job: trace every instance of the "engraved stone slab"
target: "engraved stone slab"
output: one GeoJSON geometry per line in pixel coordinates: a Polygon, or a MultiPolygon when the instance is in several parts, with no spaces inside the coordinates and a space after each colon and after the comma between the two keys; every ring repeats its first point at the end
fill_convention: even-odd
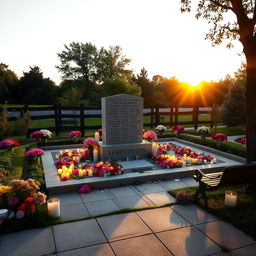
{"type": "Polygon", "coordinates": [[[143,98],[136,96],[129,95],[125,94],[120,94],[102,98],[102,122],[103,136],[102,134],[104,144],[117,144],[134,143],[138,143],[142,142],[143,132],[143,98]]]}
{"type": "Polygon", "coordinates": [[[131,160],[135,160],[136,158],[137,157],[142,158],[147,157],[147,154],[152,152],[152,148],[151,143],[147,142],[148,141],[144,141],[140,143],[115,144],[109,145],[108,145],[101,143],[100,144],[100,156],[102,161],[109,161],[126,160],[128,156],[130,161],[131,160]]]}

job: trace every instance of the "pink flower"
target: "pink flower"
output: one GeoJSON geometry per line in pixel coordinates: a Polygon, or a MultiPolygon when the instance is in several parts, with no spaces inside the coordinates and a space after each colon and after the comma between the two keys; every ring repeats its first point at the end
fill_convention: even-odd
{"type": "Polygon", "coordinates": [[[245,144],[246,144],[246,137],[240,139],[240,143],[245,144]]]}
{"type": "Polygon", "coordinates": [[[215,133],[217,134],[213,134],[212,137],[213,140],[222,141],[227,141],[227,136],[225,134],[221,133],[215,133]]]}
{"type": "Polygon", "coordinates": [[[102,128],[98,129],[99,136],[101,137],[102,135],[102,128]]]}
{"type": "Polygon", "coordinates": [[[77,169],[75,169],[71,172],[74,174],[78,174],[79,172],[79,170],[77,169]]]}
{"type": "Polygon", "coordinates": [[[173,126],[172,129],[172,131],[180,131],[178,132],[183,131],[184,131],[184,127],[182,126],[180,126],[176,125],[178,126],[173,126]]]}
{"type": "Polygon", "coordinates": [[[80,131],[72,131],[70,132],[69,132],[68,136],[71,137],[81,137],[82,135],[80,131]]]}
{"type": "Polygon", "coordinates": [[[32,149],[28,151],[25,153],[25,157],[37,157],[43,155],[45,153],[44,150],[37,148],[33,149],[32,149]]]}
{"type": "Polygon", "coordinates": [[[91,147],[96,146],[98,145],[98,142],[93,138],[88,138],[83,141],[83,145],[84,147],[93,146],[91,147]]]}
{"type": "Polygon", "coordinates": [[[19,219],[23,218],[25,216],[25,212],[22,210],[18,210],[16,213],[16,218],[19,219]]]}
{"type": "Polygon", "coordinates": [[[36,131],[32,133],[32,138],[38,138],[36,139],[43,138],[44,138],[44,134],[40,131],[36,131]]]}
{"type": "Polygon", "coordinates": [[[79,193],[82,194],[90,193],[92,190],[92,189],[89,185],[85,184],[81,186],[79,190],[79,193]]]}
{"type": "Polygon", "coordinates": [[[9,148],[16,147],[20,145],[20,143],[14,140],[10,139],[7,139],[0,142],[0,148],[9,148]]]}
{"type": "Polygon", "coordinates": [[[157,138],[157,136],[155,132],[151,130],[147,130],[143,135],[144,140],[145,139],[149,139],[156,140],[157,138]]]}

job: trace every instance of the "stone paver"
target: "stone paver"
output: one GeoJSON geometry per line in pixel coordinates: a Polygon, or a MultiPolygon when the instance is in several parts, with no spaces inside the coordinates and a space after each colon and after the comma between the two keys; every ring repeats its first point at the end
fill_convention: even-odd
{"type": "Polygon", "coordinates": [[[166,208],[161,208],[149,210],[141,211],[137,212],[137,213],[140,217],[148,226],[153,232],[158,232],[173,229],[175,229],[190,225],[190,223],[188,222],[169,207],[164,207],[166,208]]]}
{"type": "Polygon", "coordinates": [[[191,256],[204,256],[216,253],[221,252],[221,248],[218,246],[203,234],[199,230],[192,226],[193,227],[186,227],[169,231],[158,233],[156,235],[167,247],[174,255],[191,256]]]}
{"type": "Polygon", "coordinates": [[[158,192],[145,194],[146,197],[152,201],[155,205],[159,206],[173,202],[177,201],[175,199],[175,198],[168,193],[164,191],[165,192],[158,192]]]}
{"type": "Polygon", "coordinates": [[[57,252],[88,246],[106,242],[106,240],[95,219],[87,220],[69,223],[62,224],[53,226],[53,228],[57,252]]]}
{"type": "Polygon", "coordinates": [[[166,191],[171,190],[187,187],[188,185],[182,182],[182,178],[180,181],[177,181],[173,180],[160,182],[159,185],[165,189],[166,191]]]}
{"type": "Polygon", "coordinates": [[[166,190],[158,184],[153,183],[149,183],[147,184],[143,184],[134,186],[138,191],[144,193],[144,194],[149,193],[159,192],[163,192],[166,190]]]}
{"type": "Polygon", "coordinates": [[[146,235],[144,236],[127,239],[115,242],[112,242],[111,245],[116,255],[117,256],[130,256],[134,255],[139,256],[168,256],[172,255],[160,241],[153,235],[146,235]]]}
{"type": "Polygon", "coordinates": [[[208,213],[197,206],[195,205],[175,205],[171,207],[179,214],[191,223],[195,225],[196,224],[205,223],[211,221],[217,220],[217,217],[208,213]]]}
{"type": "Polygon", "coordinates": [[[114,201],[116,202],[121,209],[124,208],[140,208],[150,206],[150,204],[148,203],[139,196],[137,195],[132,195],[132,196],[116,198],[114,201]]]}
{"type": "Polygon", "coordinates": [[[97,220],[104,233],[109,241],[112,241],[131,237],[136,236],[152,233],[151,231],[144,223],[136,214],[137,213],[129,213],[127,214],[121,214],[108,216],[97,218],[97,220]]]}
{"type": "Polygon", "coordinates": [[[109,199],[111,199],[111,195],[109,194],[109,190],[107,189],[103,190],[97,190],[90,192],[92,193],[85,194],[81,194],[81,197],[82,199],[85,203],[90,202],[101,201],[109,199]]]}
{"type": "Polygon", "coordinates": [[[104,243],[106,244],[103,244],[81,248],[64,252],[56,254],[58,255],[56,256],[115,256],[112,250],[109,245],[110,244],[104,243]]]}
{"type": "Polygon", "coordinates": [[[0,255],[20,256],[22,255],[27,256],[43,255],[50,254],[55,252],[55,248],[53,236],[51,227],[47,227],[49,228],[44,228],[28,230],[4,235],[0,235],[0,255]]]}
{"type": "Polygon", "coordinates": [[[241,247],[248,245],[254,244],[255,242],[252,238],[248,236],[244,233],[230,224],[227,223],[222,221],[213,221],[215,222],[204,223],[206,224],[197,225],[198,228],[209,237],[214,241],[219,244],[222,244],[228,248],[232,250],[233,249],[241,247]]]}
{"type": "Polygon", "coordinates": [[[136,194],[130,186],[122,186],[124,187],[119,187],[110,189],[111,194],[116,198],[123,197],[133,196],[136,195],[136,194]]]}
{"type": "Polygon", "coordinates": [[[82,200],[79,194],[74,192],[70,193],[65,193],[53,195],[52,194],[51,198],[56,197],[60,199],[60,205],[63,206],[69,205],[82,203],[82,200]]]}
{"type": "Polygon", "coordinates": [[[68,220],[84,218],[89,216],[89,213],[85,207],[83,203],[79,204],[68,205],[60,207],[60,211],[61,215],[60,218],[63,220],[68,220]]]}
{"type": "Polygon", "coordinates": [[[251,245],[253,246],[249,246],[234,250],[230,252],[230,255],[235,256],[255,256],[256,254],[256,245],[251,245]]]}
{"type": "Polygon", "coordinates": [[[119,207],[115,204],[113,200],[109,199],[110,200],[98,201],[85,203],[85,205],[87,208],[91,216],[94,216],[107,213],[113,211],[119,210],[119,207]]]}
{"type": "Polygon", "coordinates": [[[192,187],[200,185],[199,184],[199,183],[195,181],[192,177],[185,177],[187,178],[182,178],[182,182],[186,184],[186,186],[192,187]]]}

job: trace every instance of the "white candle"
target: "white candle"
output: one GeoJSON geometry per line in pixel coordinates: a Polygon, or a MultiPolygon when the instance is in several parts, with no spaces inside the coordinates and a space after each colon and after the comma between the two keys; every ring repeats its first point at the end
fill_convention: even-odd
{"type": "Polygon", "coordinates": [[[157,143],[153,142],[152,143],[152,152],[153,154],[157,154],[157,143]]]}
{"type": "Polygon", "coordinates": [[[48,211],[48,213],[49,217],[53,218],[57,218],[60,217],[60,200],[57,198],[52,198],[47,201],[48,211]]]}
{"type": "Polygon", "coordinates": [[[8,209],[1,209],[0,212],[0,217],[5,218],[6,218],[8,213],[8,209]]]}
{"type": "Polygon", "coordinates": [[[99,142],[100,136],[99,137],[99,132],[95,132],[95,140],[99,142]]]}
{"type": "Polygon", "coordinates": [[[98,150],[96,146],[93,150],[93,158],[94,162],[97,162],[98,160],[98,150]]]}
{"type": "Polygon", "coordinates": [[[225,191],[225,206],[230,207],[236,207],[237,203],[237,193],[233,191],[225,191]]]}

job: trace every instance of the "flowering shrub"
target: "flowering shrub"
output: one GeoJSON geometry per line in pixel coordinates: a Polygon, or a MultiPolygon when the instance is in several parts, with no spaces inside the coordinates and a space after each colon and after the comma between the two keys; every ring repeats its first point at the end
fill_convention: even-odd
{"type": "Polygon", "coordinates": [[[227,141],[227,136],[225,134],[221,133],[216,133],[212,135],[212,139],[214,140],[224,142],[222,141],[227,141]]]}
{"type": "Polygon", "coordinates": [[[79,193],[82,194],[90,193],[92,190],[92,189],[89,185],[86,184],[82,185],[79,189],[79,193]]]}
{"type": "Polygon", "coordinates": [[[68,133],[68,136],[71,137],[81,137],[82,135],[80,131],[72,131],[68,133]]]}
{"type": "MultiPolygon", "coordinates": [[[[0,208],[4,208],[8,210],[7,218],[11,218],[15,217],[18,219],[20,219],[27,215],[31,214],[40,206],[46,202],[46,195],[39,191],[39,183],[32,179],[26,180],[12,180],[8,186],[0,186],[0,208]]],[[[2,219],[1,222],[2,222],[6,219],[2,219]]]]}
{"type": "Polygon", "coordinates": [[[144,132],[143,137],[145,139],[156,140],[157,138],[157,136],[155,132],[151,130],[148,130],[144,132]]]}
{"type": "Polygon", "coordinates": [[[19,146],[21,144],[15,140],[11,139],[7,139],[0,142],[0,148],[4,148],[8,149],[19,146]]]}
{"type": "Polygon", "coordinates": [[[25,157],[29,157],[36,158],[44,154],[45,153],[44,150],[37,148],[33,148],[35,149],[31,149],[25,153],[25,157]]]}
{"type": "Polygon", "coordinates": [[[46,139],[51,138],[52,134],[53,133],[46,129],[41,129],[41,130],[33,132],[32,134],[32,138],[41,139],[46,139]]]}
{"type": "Polygon", "coordinates": [[[93,138],[88,138],[83,141],[83,145],[84,149],[86,147],[92,146],[91,147],[99,145],[98,144],[98,142],[93,138]]]}
{"type": "Polygon", "coordinates": [[[158,125],[155,129],[159,132],[163,132],[167,130],[167,128],[163,125],[158,125]]]}
{"type": "Polygon", "coordinates": [[[193,202],[194,198],[192,194],[193,193],[191,193],[187,191],[179,191],[176,196],[176,199],[177,203],[184,205],[191,204],[193,202]]]}
{"type": "Polygon", "coordinates": [[[172,128],[172,132],[173,131],[181,132],[184,131],[184,127],[182,126],[180,126],[176,125],[178,126],[173,126],[172,128]]]}
{"type": "Polygon", "coordinates": [[[246,137],[244,137],[240,139],[240,143],[242,144],[246,144],[246,137]]]}
{"type": "Polygon", "coordinates": [[[198,127],[197,132],[198,134],[203,135],[209,135],[210,133],[210,128],[205,126],[200,126],[202,127],[198,127]]]}

